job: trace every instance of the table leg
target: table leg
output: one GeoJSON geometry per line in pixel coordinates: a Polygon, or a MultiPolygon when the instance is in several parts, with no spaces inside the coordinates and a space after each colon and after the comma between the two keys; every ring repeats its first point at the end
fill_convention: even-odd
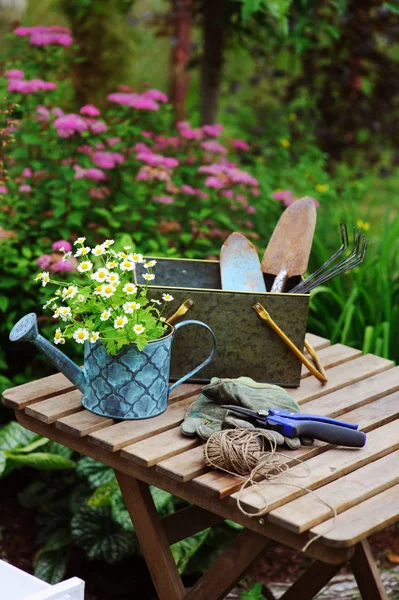
{"type": "Polygon", "coordinates": [[[160,600],[181,600],[185,595],[185,589],[177,568],[155,506],[147,484],[138,480],[119,471],[115,470],[115,474],[136,533],[155,587],[160,600]]]}
{"type": "Polygon", "coordinates": [[[330,580],[341,568],[343,564],[333,565],[319,561],[315,561],[308,569],[285,593],[280,600],[312,600],[315,596],[330,580]]]}
{"type": "Polygon", "coordinates": [[[363,600],[389,600],[383,584],[368,541],[364,540],[356,545],[354,556],[350,560],[350,564],[355,577],[363,600]]]}

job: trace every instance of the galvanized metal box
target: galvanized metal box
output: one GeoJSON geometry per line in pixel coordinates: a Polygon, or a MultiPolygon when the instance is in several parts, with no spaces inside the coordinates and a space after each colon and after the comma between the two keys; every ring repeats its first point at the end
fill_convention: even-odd
{"type": "MultiPolygon", "coordinates": [[[[258,315],[252,307],[257,301],[264,306],[274,320],[299,349],[303,349],[306,330],[310,296],[286,293],[282,294],[242,292],[222,290],[218,261],[148,257],[148,259],[156,258],[157,263],[153,269],[155,279],[149,297],[159,299],[165,290],[175,298],[167,306],[166,318],[172,315],[186,300],[191,299],[193,303],[189,310],[181,319],[195,319],[206,322],[213,330],[217,339],[217,350],[214,360],[196,375],[195,382],[207,382],[213,377],[232,378],[245,375],[259,382],[267,382],[289,387],[299,387],[301,372],[301,362],[271,328],[258,315]]],[[[193,326],[185,328],[177,333],[172,347],[171,379],[176,380],[207,358],[211,348],[210,334],[202,328],[193,326]]],[[[142,273],[146,272],[139,263],[136,268],[136,278],[139,283],[143,283],[142,273]]],[[[289,281],[288,290],[299,282],[297,277],[289,281]]],[[[271,287],[273,278],[265,279],[267,290],[271,287]]]]}

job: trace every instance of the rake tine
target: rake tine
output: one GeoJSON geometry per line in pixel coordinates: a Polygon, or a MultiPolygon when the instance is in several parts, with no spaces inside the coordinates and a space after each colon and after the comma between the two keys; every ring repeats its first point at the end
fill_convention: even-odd
{"type": "Polygon", "coordinates": [[[321,277],[315,282],[308,287],[306,293],[307,293],[317,286],[325,283],[329,281],[333,278],[354,268],[363,262],[365,257],[368,244],[368,238],[362,234],[360,240],[358,235],[357,252],[356,256],[351,253],[352,257],[350,261],[346,260],[339,266],[335,269],[333,269],[321,277]]]}
{"type": "Polygon", "coordinates": [[[294,288],[290,290],[290,293],[301,293],[302,288],[306,287],[306,285],[312,281],[317,277],[330,265],[345,252],[348,246],[348,235],[347,228],[346,224],[340,223],[341,242],[342,241],[340,248],[322,265],[305,280],[299,283],[294,288]]]}

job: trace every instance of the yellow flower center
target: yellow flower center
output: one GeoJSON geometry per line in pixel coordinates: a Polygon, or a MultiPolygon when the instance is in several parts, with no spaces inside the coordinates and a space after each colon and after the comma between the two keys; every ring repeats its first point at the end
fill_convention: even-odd
{"type": "Polygon", "coordinates": [[[78,335],[79,339],[84,339],[85,335],[84,332],[79,332],[78,335]]]}

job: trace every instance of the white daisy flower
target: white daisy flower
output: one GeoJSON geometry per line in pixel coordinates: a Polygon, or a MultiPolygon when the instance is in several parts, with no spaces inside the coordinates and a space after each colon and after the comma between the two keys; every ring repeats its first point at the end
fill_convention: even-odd
{"type": "Polygon", "coordinates": [[[164,317],[160,317],[160,319],[158,319],[162,322],[165,322],[166,320],[166,318],[164,317]]]}
{"type": "Polygon", "coordinates": [[[125,302],[122,307],[125,313],[130,314],[134,312],[134,310],[135,310],[139,309],[141,305],[139,303],[135,302],[125,302]]]}
{"type": "Polygon", "coordinates": [[[165,302],[169,302],[173,300],[175,298],[172,295],[165,293],[162,294],[162,298],[165,302]]]}
{"type": "Polygon", "coordinates": [[[124,260],[124,261],[120,263],[120,269],[123,271],[131,271],[135,268],[135,264],[134,262],[127,259],[124,260]]]}
{"type": "Polygon", "coordinates": [[[134,261],[138,263],[142,263],[144,260],[143,255],[138,253],[133,253],[129,255],[129,258],[134,261]]]}
{"type": "Polygon", "coordinates": [[[93,295],[102,295],[104,289],[104,285],[100,285],[96,287],[93,293],[93,295]]]}
{"type": "Polygon", "coordinates": [[[123,328],[128,322],[128,318],[125,316],[118,316],[114,321],[114,328],[123,328]]]}
{"type": "Polygon", "coordinates": [[[58,319],[60,315],[59,313],[59,309],[57,306],[56,308],[52,307],[52,308],[54,311],[53,318],[57,319],[57,317],[58,319]]]}
{"type": "Polygon", "coordinates": [[[80,247],[74,255],[76,257],[78,257],[86,255],[90,253],[91,249],[88,245],[87,247],[80,247]]]}
{"type": "Polygon", "coordinates": [[[103,244],[106,248],[110,247],[113,243],[114,245],[114,240],[112,239],[107,239],[103,244]]]}
{"type": "Polygon", "coordinates": [[[155,275],[154,274],[146,273],[141,275],[143,276],[142,277],[148,281],[154,280],[155,279],[155,275]]]}
{"type": "Polygon", "coordinates": [[[146,269],[154,267],[157,263],[156,259],[148,262],[143,265],[146,269]]]}
{"type": "Polygon", "coordinates": [[[89,337],[89,333],[88,329],[84,328],[79,328],[73,333],[73,337],[76,342],[80,344],[83,344],[89,337]]]}
{"type": "MultiPolygon", "coordinates": [[[[56,299],[57,298],[53,297],[51,298],[43,305],[43,309],[47,309],[56,299]]],[[[57,306],[56,304],[55,306],[57,306]]]]}
{"type": "Polygon", "coordinates": [[[90,343],[94,343],[99,339],[100,335],[100,333],[98,332],[92,332],[91,335],[90,339],[90,343]]]}
{"type": "Polygon", "coordinates": [[[71,311],[70,307],[69,307],[62,306],[58,308],[58,314],[61,318],[63,321],[67,321],[71,316],[71,311]]]}
{"type": "Polygon", "coordinates": [[[124,250],[130,250],[131,248],[131,246],[124,246],[124,250]]]}
{"type": "Polygon", "coordinates": [[[104,254],[106,252],[106,248],[103,244],[95,246],[91,251],[94,256],[100,256],[104,254]]]}
{"type": "Polygon", "coordinates": [[[55,292],[55,296],[60,296],[62,293],[60,289],[57,289],[55,292]]]}
{"type": "Polygon", "coordinates": [[[101,267],[95,272],[91,274],[91,278],[96,281],[101,283],[107,281],[107,276],[108,278],[109,273],[108,269],[101,267]]]}
{"type": "Polygon", "coordinates": [[[55,334],[54,339],[54,343],[57,345],[64,342],[60,341],[64,339],[63,338],[62,333],[60,328],[57,328],[55,334]]]}
{"type": "Polygon", "coordinates": [[[158,305],[161,305],[161,302],[159,300],[153,299],[152,298],[151,302],[158,305]]]}
{"type": "Polygon", "coordinates": [[[44,288],[50,280],[50,276],[48,272],[44,272],[43,271],[41,279],[42,285],[44,288]]]}
{"type": "Polygon", "coordinates": [[[104,285],[101,294],[102,297],[108,298],[112,296],[115,292],[115,288],[110,284],[106,285],[104,285]]]}
{"type": "Polygon", "coordinates": [[[117,256],[122,259],[126,259],[128,258],[126,253],[124,252],[119,252],[118,251],[117,256]]]}
{"type": "Polygon", "coordinates": [[[106,266],[108,269],[112,269],[116,267],[119,264],[115,261],[108,261],[106,264],[106,266]]]}
{"type": "Polygon", "coordinates": [[[106,310],[105,310],[101,313],[100,318],[101,321],[105,321],[109,319],[110,318],[112,309],[108,309],[106,310]]]}
{"type": "Polygon", "coordinates": [[[83,294],[79,294],[77,299],[78,299],[79,302],[84,302],[85,300],[85,298],[83,294]]]}
{"type": "Polygon", "coordinates": [[[81,244],[85,243],[86,237],[79,237],[74,243],[74,245],[81,244]]]}
{"type": "Polygon", "coordinates": [[[79,264],[78,269],[79,272],[87,272],[91,270],[93,266],[93,264],[90,260],[86,260],[79,264]]]}
{"type": "Polygon", "coordinates": [[[127,295],[134,294],[137,292],[137,287],[135,284],[131,283],[126,283],[123,288],[123,293],[124,291],[127,295]]]}
{"type": "Polygon", "coordinates": [[[72,285],[67,288],[65,286],[62,291],[62,295],[64,299],[67,298],[71,298],[75,297],[78,292],[78,290],[77,286],[73,285],[72,285]]]}
{"type": "Polygon", "coordinates": [[[34,281],[38,281],[42,279],[43,275],[43,272],[38,273],[35,277],[34,280],[34,281]]]}
{"type": "Polygon", "coordinates": [[[72,257],[72,251],[69,251],[65,253],[64,254],[61,259],[62,262],[64,262],[70,258],[72,257]]]}
{"type": "Polygon", "coordinates": [[[114,285],[118,285],[120,281],[119,275],[118,274],[113,272],[114,273],[109,273],[108,277],[107,278],[107,282],[108,282],[114,285]]]}
{"type": "Polygon", "coordinates": [[[134,333],[136,333],[138,335],[142,334],[145,330],[145,328],[140,324],[136,324],[133,328],[134,333]]]}

